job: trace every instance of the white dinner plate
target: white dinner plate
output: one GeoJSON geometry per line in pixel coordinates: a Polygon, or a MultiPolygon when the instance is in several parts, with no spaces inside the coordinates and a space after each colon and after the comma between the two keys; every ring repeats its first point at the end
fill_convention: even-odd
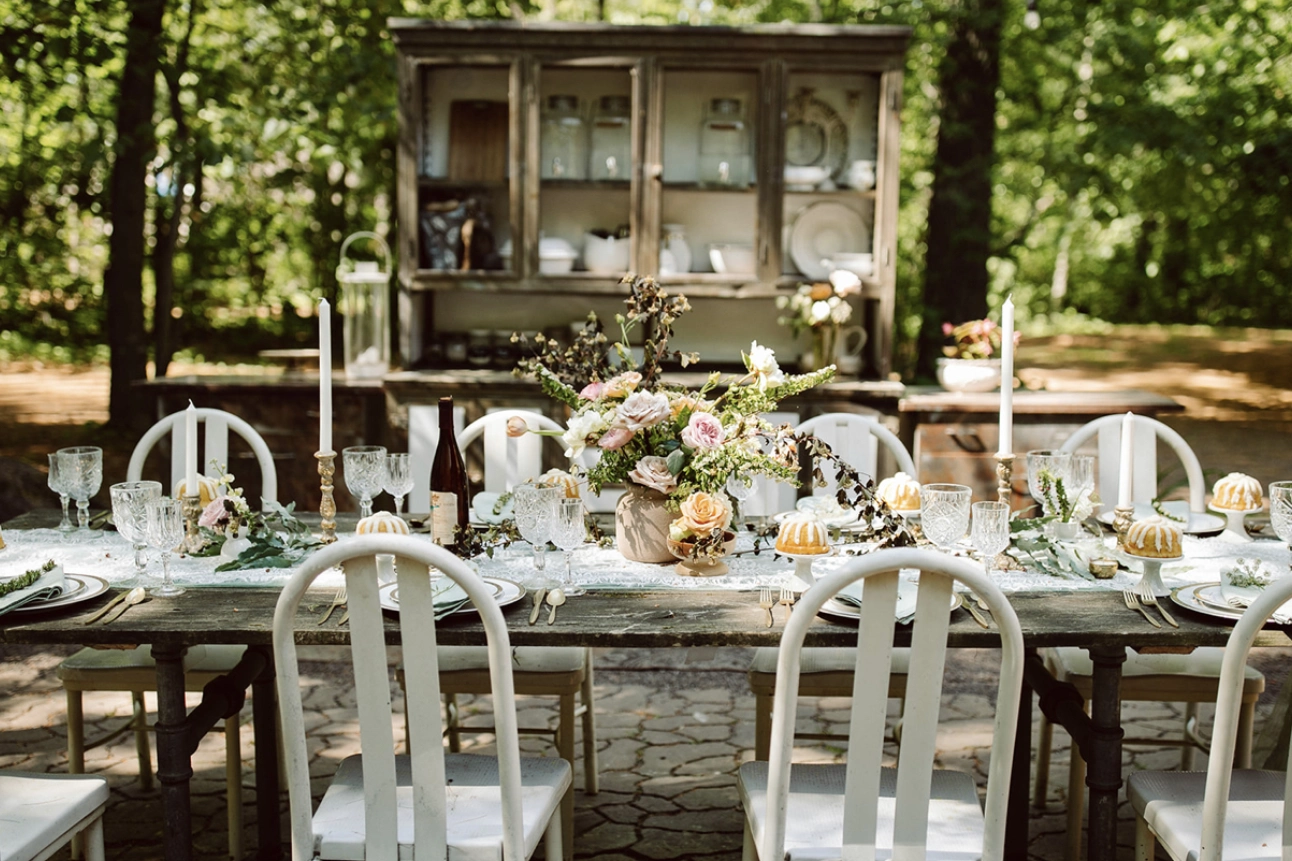
{"type": "Polygon", "coordinates": [[[831,201],[820,201],[803,208],[796,216],[789,236],[789,250],[792,261],[804,276],[816,280],[826,280],[830,270],[821,262],[839,253],[856,253],[870,251],[870,237],[866,222],[858,212],[843,204],[831,201]]]}
{"type": "MultiPolygon", "coordinates": [[[[1188,535],[1206,535],[1222,531],[1226,525],[1226,519],[1213,514],[1188,511],[1188,502],[1180,500],[1161,503],[1163,510],[1177,518],[1189,517],[1183,525],[1181,530],[1188,535]]],[[[1135,503],[1133,517],[1137,520],[1144,519],[1156,514],[1152,506],[1146,503],[1135,503]]],[[[1104,510],[1096,517],[1101,523],[1112,526],[1115,514],[1112,510],[1104,510]]]]}
{"type": "MultiPolygon", "coordinates": [[[[824,604],[819,612],[823,615],[855,621],[860,619],[860,607],[855,604],[833,597],[824,604]]],[[[918,590],[918,584],[908,580],[900,580],[898,587],[898,597],[897,606],[901,607],[904,601],[909,603],[909,607],[913,610],[918,590]]],[[[854,594],[859,603],[863,587],[862,582],[849,584],[840,594],[854,594]]],[[[958,608],[962,602],[962,595],[954,592],[950,595],[949,612],[958,608]]]]}
{"type": "Polygon", "coordinates": [[[844,528],[857,525],[859,518],[858,513],[853,509],[832,508],[822,510],[820,500],[826,499],[831,503],[835,502],[834,497],[806,497],[796,502],[796,511],[777,513],[774,517],[775,522],[782,523],[787,519],[800,514],[810,514],[814,516],[825,526],[833,528],[844,528]]]}
{"type": "MultiPolygon", "coordinates": [[[[493,598],[500,607],[509,605],[520,600],[526,593],[525,587],[510,580],[492,577],[481,577],[482,581],[491,588],[493,598]]],[[[456,603],[466,597],[465,592],[455,583],[451,582],[446,586],[441,586],[435,597],[436,606],[441,606],[456,603]]],[[[379,589],[379,598],[382,609],[391,612],[398,612],[400,608],[399,604],[397,583],[388,583],[379,589]]],[[[455,611],[452,615],[472,613],[476,612],[475,604],[468,602],[455,611]]]]}
{"type": "Polygon", "coordinates": [[[88,601],[105,592],[109,587],[107,581],[94,575],[65,573],[65,591],[59,597],[43,601],[31,602],[7,612],[14,614],[42,612],[88,601]]]}
{"type": "Polygon", "coordinates": [[[1215,605],[1205,600],[1198,595],[1199,590],[1209,587],[1215,587],[1218,595],[1219,583],[1203,583],[1177,588],[1171,592],[1171,599],[1180,606],[1195,612],[1221,619],[1233,621],[1242,617],[1242,611],[1236,608],[1215,605]]]}

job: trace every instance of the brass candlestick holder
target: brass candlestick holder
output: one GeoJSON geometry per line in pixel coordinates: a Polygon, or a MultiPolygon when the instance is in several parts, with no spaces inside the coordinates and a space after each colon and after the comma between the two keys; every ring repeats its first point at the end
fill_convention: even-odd
{"type": "Polygon", "coordinates": [[[187,494],[181,497],[181,503],[182,513],[185,525],[185,534],[179,546],[179,552],[187,554],[194,554],[199,552],[205,547],[206,542],[201,536],[198,522],[203,510],[199,494],[187,494]]]}
{"type": "Polygon", "coordinates": [[[1015,458],[1012,453],[1003,455],[999,454],[996,455],[997,492],[999,501],[1012,508],[1012,471],[1015,458]]]}
{"type": "Polygon", "coordinates": [[[315,457],[319,460],[318,468],[321,484],[321,498],[319,510],[321,518],[321,541],[325,544],[334,543],[337,539],[335,531],[336,524],[335,517],[337,511],[334,497],[335,451],[317,451],[315,457]]]}
{"type": "Polygon", "coordinates": [[[1117,543],[1118,547],[1124,549],[1126,535],[1133,521],[1134,508],[1130,505],[1117,505],[1114,510],[1113,528],[1117,538],[1117,543]]]}

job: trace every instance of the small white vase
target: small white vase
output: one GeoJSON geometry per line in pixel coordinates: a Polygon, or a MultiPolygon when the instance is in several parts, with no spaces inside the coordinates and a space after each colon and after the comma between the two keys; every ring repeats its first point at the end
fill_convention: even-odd
{"type": "Polygon", "coordinates": [[[937,362],[937,377],[940,384],[950,392],[990,392],[998,389],[1001,381],[1001,359],[971,359],[939,358],[937,362]]]}

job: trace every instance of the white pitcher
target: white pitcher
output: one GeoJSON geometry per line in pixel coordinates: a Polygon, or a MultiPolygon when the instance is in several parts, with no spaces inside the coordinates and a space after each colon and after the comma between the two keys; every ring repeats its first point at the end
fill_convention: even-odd
{"type": "Polygon", "coordinates": [[[840,328],[836,341],[836,358],[835,363],[840,373],[852,375],[857,375],[861,370],[863,362],[861,353],[868,339],[868,333],[861,325],[840,328]]]}

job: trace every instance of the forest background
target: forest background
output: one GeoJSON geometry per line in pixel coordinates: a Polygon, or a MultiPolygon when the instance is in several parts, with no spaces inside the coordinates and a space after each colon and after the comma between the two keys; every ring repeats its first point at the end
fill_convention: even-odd
{"type": "Polygon", "coordinates": [[[980,316],[1011,293],[1025,328],[1070,331],[1102,321],[1283,327],[1291,325],[1292,228],[1291,17],[1288,0],[1135,3],[1128,0],[959,0],[873,4],[856,0],[566,0],[539,2],[332,0],[264,4],[236,0],[0,0],[0,360],[103,361],[112,358],[114,392],[152,358],[160,375],[176,353],[238,358],[263,347],[313,343],[317,299],[336,297],[335,266],[342,238],[357,229],[392,230],[397,122],[394,50],[384,28],[387,17],[596,20],[625,24],[746,24],[784,21],[911,25],[903,110],[896,367],[907,375],[930,368],[942,321],[980,316]],[[114,325],[109,313],[139,318],[146,338],[114,325]]]}

